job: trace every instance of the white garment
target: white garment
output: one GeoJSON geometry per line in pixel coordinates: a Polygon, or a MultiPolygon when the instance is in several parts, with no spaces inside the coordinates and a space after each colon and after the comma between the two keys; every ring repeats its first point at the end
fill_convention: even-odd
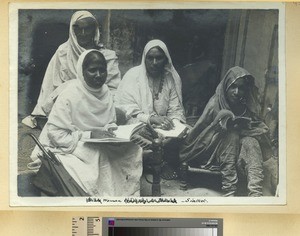
{"type": "MultiPolygon", "coordinates": [[[[59,46],[49,63],[44,77],[37,104],[31,114],[35,116],[37,115],[48,116],[53,104],[49,108],[49,106],[57,96],[63,89],[59,87],[58,91],[54,91],[65,82],[76,78],[76,65],[79,57],[86,49],[80,46],[77,41],[73,26],[77,20],[87,18],[93,18],[96,23],[96,27],[94,40],[94,44],[100,47],[99,38],[100,40],[100,34],[96,18],[88,11],[77,11],[72,16],[69,29],[69,37],[68,41],[59,46]]],[[[104,56],[107,62],[107,68],[108,74],[106,83],[114,95],[121,79],[120,72],[118,66],[118,59],[115,52],[111,50],[100,48],[99,50],[104,56]]]]}
{"type": "Polygon", "coordinates": [[[84,138],[90,137],[91,131],[98,130],[102,130],[105,125],[116,122],[116,118],[115,109],[112,96],[108,88],[105,84],[99,89],[90,88],[85,82],[82,73],[82,63],[86,55],[90,52],[95,50],[86,50],[79,58],[77,67],[78,75],[76,80],[71,81],[67,88],[59,95],[52,109],[47,122],[40,136],[40,142],[57,156],[69,173],[80,186],[89,194],[93,196],[125,196],[136,195],[139,191],[139,183],[142,172],[142,149],[137,145],[132,143],[119,145],[107,144],[90,144],[80,141],[84,138]]]}
{"type": "Polygon", "coordinates": [[[125,112],[128,120],[134,116],[138,116],[139,120],[144,122],[148,120],[149,116],[152,114],[167,116],[171,118],[175,118],[185,123],[184,111],[182,101],[181,80],[177,72],[174,67],[166,45],[161,40],[152,40],[145,45],[141,64],[129,70],[124,76],[119,85],[115,98],[116,106],[125,112]],[[145,61],[146,54],[154,47],[160,47],[164,52],[168,60],[167,64],[165,65],[164,82],[162,91],[162,95],[159,101],[154,101],[150,86],[149,85],[149,81],[146,70],[145,61]],[[160,112],[157,111],[157,107],[159,107],[160,112]],[[153,103],[161,103],[156,105],[153,103]]]}

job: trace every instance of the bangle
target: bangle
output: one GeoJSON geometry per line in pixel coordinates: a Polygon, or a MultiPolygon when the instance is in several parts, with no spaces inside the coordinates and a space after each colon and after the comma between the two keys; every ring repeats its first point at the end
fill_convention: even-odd
{"type": "Polygon", "coordinates": [[[147,119],[147,124],[151,125],[151,123],[150,119],[152,116],[156,116],[156,114],[152,114],[154,113],[150,114],[148,120],[147,119]]]}

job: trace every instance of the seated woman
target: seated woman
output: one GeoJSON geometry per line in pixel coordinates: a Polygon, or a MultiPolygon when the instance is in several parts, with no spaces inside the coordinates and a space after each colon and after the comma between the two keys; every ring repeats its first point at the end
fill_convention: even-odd
{"type": "Polygon", "coordinates": [[[181,162],[185,162],[192,166],[206,168],[210,169],[215,168],[219,168],[222,178],[222,189],[227,197],[236,194],[238,180],[238,176],[246,175],[248,194],[250,196],[262,196],[263,168],[262,164],[263,160],[262,150],[260,144],[268,131],[268,127],[260,120],[258,116],[260,108],[257,98],[257,89],[254,83],[254,78],[244,69],[240,67],[233,67],[228,71],[223,79],[217,87],[215,94],[209,101],[203,113],[195,125],[186,138],[180,152],[180,158],[181,162]]]}
{"type": "Polygon", "coordinates": [[[81,53],[88,49],[99,49],[104,56],[107,62],[107,66],[108,74],[106,82],[110,90],[114,93],[117,88],[121,78],[118,66],[118,59],[115,52],[111,50],[105,49],[99,41],[100,37],[99,27],[96,19],[89,11],[78,11],[73,14],[71,19],[69,31],[69,37],[68,41],[60,45],[50,61],[45,74],[37,103],[33,111],[30,116],[24,119],[23,123],[27,124],[32,127],[36,126],[33,123],[36,116],[48,116],[53,104],[53,101],[65,86],[58,87],[67,81],[77,78],[76,77],[76,67],[78,59],[81,53]]]}
{"type": "Polygon", "coordinates": [[[81,140],[84,138],[94,138],[109,137],[113,136],[113,128],[116,121],[116,114],[112,96],[105,82],[107,75],[107,65],[104,56],[97,50],[86,50],[80,55],[77,66],[77,79],[70,82],[69,86],[64,89],[58,97],[52,109],[47,122],[40,136],[40,141],[45,147],[53,152],[62,163],[65,168],[86,193],[92,196],[123,196],[138,195],[140,187],[139,183],[142,172],[142,149],[134,143],[123,144],[119,145],[96,143],[86,143],[81,140]]]}
{"type": "MultiPolygon", "coordinates": [[[[182,104],[181,84],[181,80],[177,72],[173,66],[171,58],[166,46],[161,40],[152,40],[147,43],[143,52],[141,64],[129,70],[124,76],[119,85],[115,98],[116,106],[126,113],[127,123],[134,123],[139,121],[149,123],[154,126],[158,126],[166,130],[173,128],[175,122],[185,122],[184,112],[182,104]]],[[[165,177],[167,179],[176,177],[170,169],[165,177]]]]}

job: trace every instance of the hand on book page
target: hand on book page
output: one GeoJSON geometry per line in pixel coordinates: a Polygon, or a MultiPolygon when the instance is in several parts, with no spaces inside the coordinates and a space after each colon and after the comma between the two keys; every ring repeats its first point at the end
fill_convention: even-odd
{"type": "Polygon", "coordinates": [[[180,138],[183,137],[188,130],[188,127],[184,124],[183,124],[179,121],[174,119],[173,121],[174,125],[174,128],[170,130],[164,130],[159,128],[155,128],[156,131],[164,137],[176,138],[180,138]]]}
{"type": "Polygon", "coordinates": [[[174,128],[174,124],[173,120],[166,116],[162,116],[156,115],[150,117],[150,124],[151,124],[153,128],[157,128],[165,130],[169,130],[174,128]]]}
{"type": "Polygon", "coordinates": [[[103,127],[97,129],[92,131],[91,134],[91,138],[97,139],[110,138],[114,137],[116,136],[114,132],[114,131],[118,129],[118,126],[114,123],[110,124],[108,124],[103,127]]]}
{"type": "Polygon", "coordinates": [[[128,125],[122,125],[118,126],[116,130],[113,131],[114,135],[114,136],[109,137],[97,138],[84,139],[81,141],[86,142],[101,143],[120,142],[130,142],[131,137],[134,133],[140,129],[145,126],[145,124],[140,122],[139,123],[128,125]]]}

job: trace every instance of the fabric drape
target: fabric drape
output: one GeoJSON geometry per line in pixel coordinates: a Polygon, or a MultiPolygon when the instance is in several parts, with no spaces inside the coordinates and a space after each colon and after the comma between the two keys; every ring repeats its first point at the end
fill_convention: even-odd
{"type": "Polygon", "coordinates": [[[152,40],[146,44],[143,52],[141,64],[129,70],[124,76],[117,91],[116,98],[116,103],[118,107],[126,112],[127,119],[141,114],[145,117],[142,121],[146,121],[150,114],[155,114],[157,110],[165,111],[157,115],[167,115],[173,118],[177,118],[178,120],[185,121],[182,103],[181,80],[173,65],[169,52],[165,44],[159,40],[152,40]],[[166,56],[168,61],[164,69],[164,82],[161,96],[165,98],[159,101],[153,102],[153,95],[150,88],[145,63],[146,54],[154,47],[158,47],[162,49],[166,56]],[[156,109],[155,105],[164,109],[156,109]]]}
{"type": "Polygon", "coordinates": [[[186,162],[192,165],[204,168],[213,169],[218,168],[222,174],[222,184],[224,192],[236,191],[237,176],[236,165],[238,160],[244,160],[251,165],[246,168],[252,170],[252,166],[257,165],[254,169],[258,170],[250,173],[247,179],[257,181],[249,184],[254,192],[257,193],[257,189],[260,189],[259,196],[261,193],[261,185],[263,177],[262,172],[262,154],[258,142],[254,142],[252,138],[257,141],[262,139],[268,131],[268,127],[259,119],[259,113],[260,109],[257,97],[257,89],[254,83],[254,78],[244,69],[240,67],[232,67],[226,74],[216,89],[215,95],[210,99],[202,114],[186,138],[184,143],[181,148],[180,153],[180,158],[181,162],[186,162]],[[246,104],[246,109],[243,116],[251,118],[250,128],[246,128],[237,130],[231,130],[227,129],[226,124],[229,118],[238,117],[232,111],[226,97],[226,90],[238,79],[243,79],[248,81],[246,104]],[[255,155],[244,155],[248,149],[259,150],[255,155]],[[244,142],[245,138],[252,140],[244,142]],[[221,130],[220,125],[223,126],[221,130]]]}
{"type": "Polygon", "coordinates": [[[77,11],[72,16],[69,29],[69,39],[59,47],[51,59],[46,70],[37,103],[31,115],[36,115],[47,116],[52,108],[53,101],[66,86],[62,84],[70,80],[75,79],[77,74],[76,67],[79,56],[86,50],[78,44],[73,27],[77,20],[88,18],[94,19],[96,23],[94,42],[96,48],[99,49],[104,56],[107,62],[107,66],[108,74],[106,83],[111,91],[114,93],[119,85],[120,79],[120,72],[118,66],[118,59],[115,52],[111,50],[105,49],[102,47],[99,41],[100,37],[99,27],[96,19],[89,11],[77,11]]]}
{"type": "Polygon", "coordinates": [[[40,137],[40,141],[43,145],[54,153],[68,172],[80,186],[85,191],[90,195],[95,196],[127,196],[139,194],[139,183],[142,172],[142,149],[138,146],[132,143],[118,145],[108,144],[91,144],[83,142],[82,139],[90,137],[91,131],[102,130],[105,125],[116,121],[115,107],[111,93],[105,83],[100,89],[94,89],[88,86],[85,82],[82,73],[82,64],[85,56],[93,50],[86,50],[79,58],[77,66],[77,79],[72,81],[69,85],[58,97],[49,116],[48,121],[43,130],[40,137]]]}

